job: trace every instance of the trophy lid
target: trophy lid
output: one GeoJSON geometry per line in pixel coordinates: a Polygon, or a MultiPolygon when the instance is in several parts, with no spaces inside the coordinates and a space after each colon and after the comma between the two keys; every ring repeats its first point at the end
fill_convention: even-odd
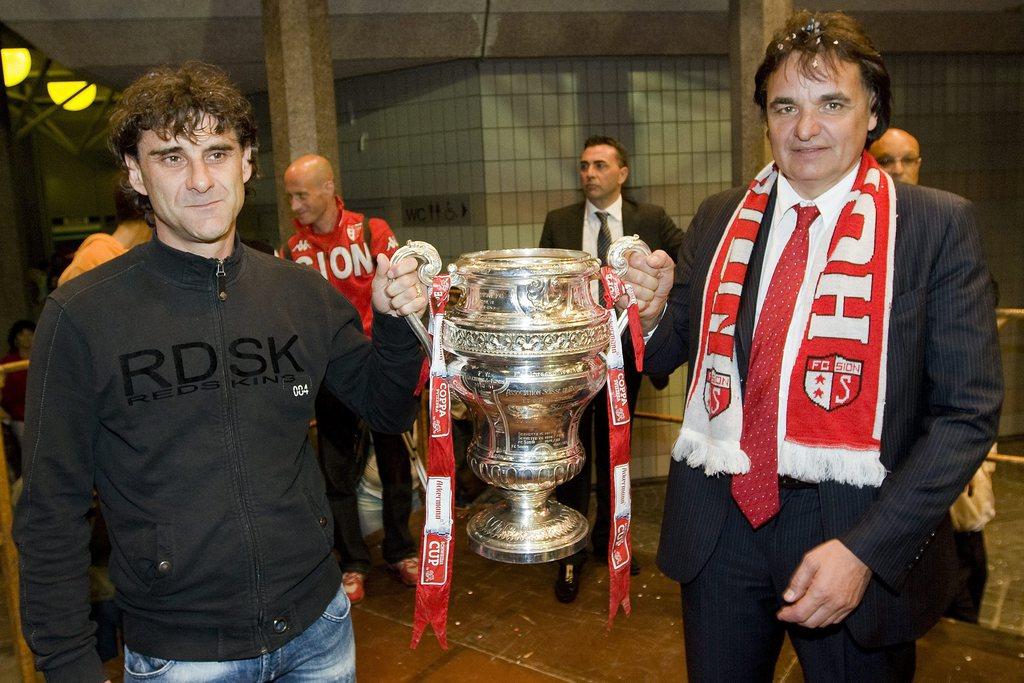
{"type": "Polygon", "coordinates": [[[600,262],[585,252],[576,250],[535,248],[523,248],[519,249],[490,250],[467,253],[459,258],[449,269],[463,276],[479,276],[518,279],[542,276],[590,277],[596,275],[600,266],[600,262]]]}

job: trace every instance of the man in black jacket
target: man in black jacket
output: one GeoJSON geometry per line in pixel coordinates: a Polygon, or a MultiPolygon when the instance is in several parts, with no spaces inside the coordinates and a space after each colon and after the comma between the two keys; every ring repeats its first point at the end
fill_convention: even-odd
{"type": "Polygon", "coordinates": [[[251,107],[220,70],[196,62],[149,72],[126,90],[111,120],[112,146],[125,167],[132,194],[154,229],[156,239],[77,278],[51,295],[41,317],[28,394],[28,451],[24,493],[18,505],[15,534],[21,556],[22,616],[25,637],[48,681],[102,681],[104,676],[93,647],[93,627],[87,619],[88,508],[95,485],[112,540],[110,572],[124,616],[126,682],[166,671],[164,680],[254,680],[268,670],[273,679],[291,673],[321,680],[354,680],[354,649],[348,603],[330,552],[334,532],[322,481],[306,432],[321,382],[377,429],[396,433],[408,428],[414,416],[413,392],[421,359],[415,339],[399,316],[422,311],[426,303],[410,260],[393,265],[380,256],[373,288],[376,333],[372,342],[362,334],[358,314],[317,273],[241,246],[234,225],[256,163],[256,127],[251,107]],[[275,297],[303,307],[274,305],[275,297]]]}
{"type": "MultiPolygon", "coordinates": [[[[584,201],[551,211],[546,216],[539,247],[583,250],[601,259],[603,266],[608,247],[616,238],[636,234],[653,250],[663,250],[674,256],[682,242],[683,234],[662,207],[634,202],[623,196],[622,189],[628,178],[630,169],[627,150],[616,138],[597,135],[585,140],[579,162],[579,172],[584,201]]],[[[591,536],[594,559],[606,562],[610,522],[609,443],[606,393],[603,388],[586,408],[580,419],[579,434],[587,459],[580,473],[555,490],[558,500],[587,516],[591,486],[591,463],[596,470],[596,514],[591,536]]],[[[557,600],[568,603],[576,599],[588,553],[584,550],[560,561],[554,589],[557,600]]],[[[623,340],[624,366],[630,412],[635,409],[642,376],[636,370],[632,346],[627,334],[623,340]]],[[[660,389],[667,383],[667,375],[652,379],[660,389]]],[[[639,575],[640,567],[633,557],[631,561],[631,574],[639,575]]]]}

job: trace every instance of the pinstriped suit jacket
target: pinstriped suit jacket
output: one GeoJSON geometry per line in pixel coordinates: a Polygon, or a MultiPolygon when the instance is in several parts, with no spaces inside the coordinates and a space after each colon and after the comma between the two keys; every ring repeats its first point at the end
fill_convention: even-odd
{"type": "MultiPolygon", "coordinates": [[[[937,190],[896,183],[897,215],[894,274],[881,457],[888,473],[880,489],[825,482],[819,488],[825,536],[839,539],[874,571],[862,603],[845,622],[861,646],[874,647],[917,639],[934,624],[951,600],[956,564],[947,510],[979,465],[995,438],[1002,398],[1002,373],[994,317],[994,299],[970,202],[960,197],[937,190]]],[[[676,280],[665,315],[646,348],[645,372],[664,373],[687,361],[694,366],[704,284],[716,246],[745,189],[737,188],[708,198],[697,211],[678,254],[676,280]]],[[[722,520],[732,502],[728,476],[711,477],[675,461],[671,462],[657,565],[669,576],[684,583],[696,577],[721,539],[722,520]]],[[[738,318],[736,352],[742,383],[745,377],[766,235],[773,211],[773,195],[751,257],[738,318]]]]}

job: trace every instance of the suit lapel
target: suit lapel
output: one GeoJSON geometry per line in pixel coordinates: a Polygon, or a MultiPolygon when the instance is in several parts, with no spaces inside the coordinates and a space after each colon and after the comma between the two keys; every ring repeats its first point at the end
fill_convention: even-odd
{"type": "Polygon", "coordinates": [[[576,250],[582,249],[583,241],[583,226],[585,206],[585,202],[576,205],[575,209],[572,214],[572,220],[565,233],[565,248],[576,250]]]}
{"type": "Polygon", "coordinates": [[[622,207],[623,236],[630,236],[639,232],[635,224],[637,211],[635,205],[628,201],[623,196],[622,207]]]}
{"type": "Polygon", "coordinates": [[[748,368],[749,354],[753,332],[760,280],[768,236],[776,202],[776,190],[773,189],[760,225],[746,273],[737,320],[735,337],[737,364],[742,384],[746,378],[748,368]]]}

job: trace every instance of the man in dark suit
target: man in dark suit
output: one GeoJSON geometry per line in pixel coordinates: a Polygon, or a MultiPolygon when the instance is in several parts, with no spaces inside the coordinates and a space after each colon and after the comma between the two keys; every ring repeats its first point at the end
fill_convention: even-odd
{"type": "Polygon", "coordinates": [[[670,470],[658,558],[660,569],[681,583],[688,672],[693,680],[770,680],[784,635],[788,632],[808,680],[910,680],[914,670],[914,641],[933,625],[949,601],[956,564],[947,510],[984,457],[995,436],[1003,390],[989,279],[970,203],[950,193],[893,182],[863,150],[886,130],[890,109],[889,78],[880,56],[856,23],[842,13],[796,13],[769,44],[755,80],[755,101],[763,111],[776,167],[766,167],[751,186],[716,195],[703,202],[688,231],[675,272],[666,253],[632,258],[627,278],[636,288],[648,342],[644,369],[663,373],[689,361],[692,385],[683,426],[670,470]],[[840,357],[847,373],[809,371],[824,358],[802,358],[805,345],[849,341],[813,333],[823,316],[852,327],[886,321],[875,338],[866,337],[861,364],[840,357]],[[862,258],[836,264],[836,253],[894,229],[889,242],[869,242],[862,258]],[[857,268],[873,262],[883,288],[856,290],[857,268]],[[715,442],[731,409],[740,411],[732,444],[715,442]],[[720,259],[720,247],[746,219],[749,237],[720,259]],[[862,434],[852,411],[874,399],[874,420],[862,434]],[[820,435],[822,427],[829,440],[807,448],[791,434],[820,435]],[[753,499],[746,495],[750,479],[769,466],[753,499]],[[859,436],[876,447],[844,450],[843,445],[859,436]],[[866,387],[873,358],[877,397],[866,387]],[[724,353],[724,366],[707,367],[709,357],[724,353]],[[828,392],[819,392],[815,383],[827,379],[828,392]],[[847,283],[825,292],[838,276],[847,283]],[[721,283],[717,296],[705,285],[721,283]]]}
{"type": "MultiPolygon", "coordinates": [[[[628,152],[617,139],[606,136],[592,136],[585,141],[578,166],[585,201],[549,212],[546,217],[539,247],[583,250],[605,261],[606,252],[611,242],[624,235],[638,234],[652,249],[659,249],[675,255],[682,241],[682,233],[661,207],[637,203],[623,197],[622,188],[629,175],[628,152]]],[[[603,388],[585,410],[581,418],[579,433],[587,458],[583,468],[573,479],[558,487],[556,493],[558,500],[587,516],[590,496],[591,461],[597,469],[597,511],[591,537],[594,557],[599,561],[606,561],[610,519],[609,450],[607,400],[603,388]]],[[[575,600],[588,553],[584,550],[560,562],[554,591],[558,600],[567,603],[575,600]]],[[[624,340],[625,371],[630,412],[634,410],[642,376],[636,371],[631,342],[627,335],[624,340]]],[[[640,568],[634,559],[630,569],[633,575],[639,574],[640,568]]],[[[659,388],[668,380],[662,377],[659,388]]]]}

